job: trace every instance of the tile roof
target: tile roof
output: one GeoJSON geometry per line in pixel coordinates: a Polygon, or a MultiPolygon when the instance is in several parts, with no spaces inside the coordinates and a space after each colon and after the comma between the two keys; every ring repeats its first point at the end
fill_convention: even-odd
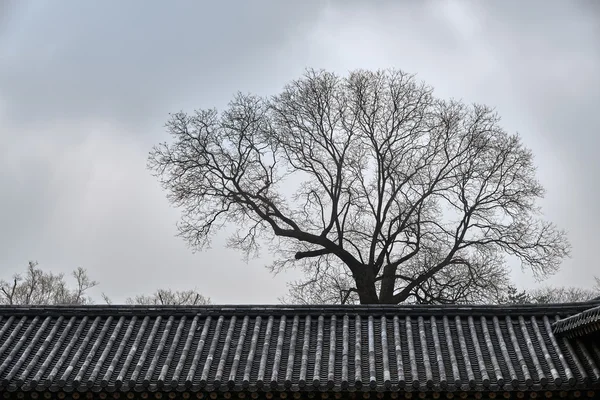
{"type": "Polygon", "coordinates": [[[0,307],[0,390],[128,391],[183,390],[210,391],[356,391],[435,391],[550,390],[597,389],[600,384],[600,342],[583,337],[554,336],[552,323],[590,308],[590,304],[558,305],[501,307],[477,306],[406,307],[402,306],[304,307],[274,306],[134,307],[113,306],[93,307],[0,307]]]}
{"type": "Polygon", "coordinates": [[[569,337],[586,336],[600,331],[600,305],[586,310],[558,321],[553,324],[554,333],[558,335],[564,335],[569,337]]]}

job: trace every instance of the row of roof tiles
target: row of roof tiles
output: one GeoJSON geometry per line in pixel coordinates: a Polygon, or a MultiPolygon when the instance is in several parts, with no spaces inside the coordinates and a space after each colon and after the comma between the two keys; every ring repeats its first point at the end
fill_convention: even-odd
{"type": "Polygon", "coordinates": [[[311,309],[288,307],[253,308],[249,307],[153,308],[108,308],[60,308],[0,309],[0,386],[12,390],[62,389],[67,390],[294,390],[505,390],[591,388],[600,385],[600,349],[598,341],[583,337],[571,338],[555,336],[552,324],[586,306],[546,308],[534,307],[504,310],[497,308],[471,308],[471,314],[464,308],[414,308],[408,313],[392,308],[328,308],[311,309]]]}
{"type": "Polygon", "coordinates": [[[553,331],[557,334],[572,337],[584,336],[593,334],[600,333],[600,306],[596,306],[565,318],[558,321],[553,325],[553,331]]]}

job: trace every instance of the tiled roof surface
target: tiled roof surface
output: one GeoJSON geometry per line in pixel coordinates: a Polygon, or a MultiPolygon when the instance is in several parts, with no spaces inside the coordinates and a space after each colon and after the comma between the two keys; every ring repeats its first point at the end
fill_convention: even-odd
{"type": "Polygon", "coordinates": [[[553,324],[553,331],[558,335],[564,335],[570,337],[584,336],[600,332],[600,306],[597,306],[568,317],[558,321],[553,324]]]}
{"type": "Polygon", "coordinates": [[[484,390],[561,390],[598,388],[600,380],[600,344],[587,338],[554,337],[552,325],[557,319],[581,312],[592,305],[566,305],[515,307],[313,307],[253,306],[161,307],[82,307],[0,308],[0,390],[121,390],[264,390],[322,390],[412,390],[427,391],[484,390]]]}

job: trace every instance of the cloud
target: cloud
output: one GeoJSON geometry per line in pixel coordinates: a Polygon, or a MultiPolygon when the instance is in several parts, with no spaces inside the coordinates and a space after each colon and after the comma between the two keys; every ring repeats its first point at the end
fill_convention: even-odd
{"type": "Polygon", "coordinates": [[[89,3],[68,1],[58,5],[46,2],[25,13],[18,14],[8,34],[10,43],[5,46],[0,87],[12,96],[8,112],[17,123],[78,118],[99,118],[138,127],[154,116],[162,118],[171,107],[191,99],[205,98],[223,104],[235,89],[269,67],[274,49],[284,43],[304,25],[311,12],[309,7],[294,6],[288,9],[271,2],[267,8],[229,1],[206,3],[187,1],[172,3],[166,9],[161,1],[144,1],[89,3]],[[295,17],[289,25],[284,17],[287,12],[295,17]]]}
{"type": "MultiPolygon", "coordinates": [[[[586,285],[596,270],[595,244],[600,241],[597,185],[600,114],[596,109],[600,101],[600,49],[595,38],[600,36],[600,19],[596,2],[482,2],[466,1],[443,2],[382,2],[376,7],[364,2],[315,2],[285,3],[265,0],[251,3],[182,1],[166,4],[158,1],[52,2],[14,2],[0,25],[0,179],[3,195],[0,199],[0,238],[4,246],[0,261],[7,275],[19,271],[31,257],[52,270],[67,272],[80,265],[88,268],[103,290],[117,300],[160,287],[184,288],[195,287],[218,302],[273,302],[286,291],[284,284],[294,273],[273,277],[262,266],[270,261],[267,254],[245,266],[239,253],[224,248],[225,238],[219,235],[209,252],[193,254],[175,234],[178,211],[169,206],[161,189],[145,168],[146,155],[153,144],[168,139],[162,127],[169,112],[216,106],[222,108],[236,91],[276,94],[286,82],[299,76],[305,67],[324,68],[343,74],[355,68],[403,68],[434,86],[438,95],[496,106],[508,131],[518,131],[535,153],[541,181],[549,189],[543,205],[547,217],[567,229],[574,246],[573,256],[551,283],[586,285]]],[[[522,285],[533,285],[530,274],[516,273],[522,285]]]]}

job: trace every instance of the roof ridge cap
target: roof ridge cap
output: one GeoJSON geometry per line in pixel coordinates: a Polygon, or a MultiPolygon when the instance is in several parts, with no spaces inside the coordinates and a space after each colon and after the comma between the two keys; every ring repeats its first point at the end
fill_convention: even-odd
{"type": "Polygon", "coordinates": [[[162,315],[169,313],[174,314],[240,314],[288,313],[305,314],[340,314],[353,313],[360,314],[383,313],[425,315],[450,314],[490,315],[499,314],[552,314],[556,313],[565,314],[577,314],[600,305],[600,301],[589,302],[544,304],[494,305],[479,304],[475,305],[344,305],[283,305],[279,304],[265,305],[244,304],[240,305],[203,305],[199,306],[179,305],[79,305],[75,306],[69,305],[0,305],[0,314],[27,314],[31,315],[48,314],[98,314],[123,315],[140,313],[162,315]]]}

